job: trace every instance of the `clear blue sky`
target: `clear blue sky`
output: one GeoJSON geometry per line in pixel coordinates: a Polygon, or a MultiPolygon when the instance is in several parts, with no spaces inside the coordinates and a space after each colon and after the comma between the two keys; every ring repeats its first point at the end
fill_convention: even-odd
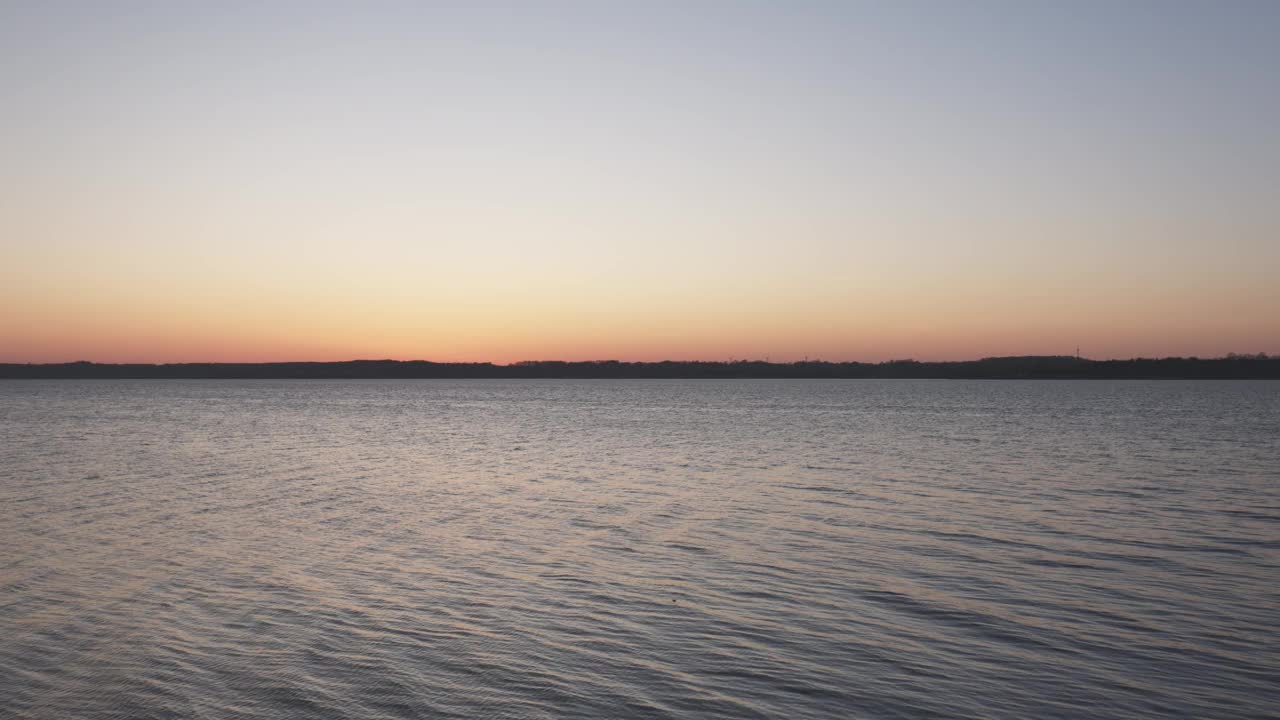
{"type": "Polygon", "coordinates": [[[0,4],[0,191],[0,360],[328,358],[378,356],[454,359],[727,357],[941,358],[1083,350],[1099,357],[1280,350],[1280,2],[592,3],[8,3],[0,4]]]}

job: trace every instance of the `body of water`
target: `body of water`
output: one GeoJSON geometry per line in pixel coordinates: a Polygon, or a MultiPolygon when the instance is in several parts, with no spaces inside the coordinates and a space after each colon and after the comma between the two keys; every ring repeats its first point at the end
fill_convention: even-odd
{"type": "Polygon", "coordinates": [[[1280,710],[1280,382],[830,381],[7,381],[0,391],[0,718],[563,718],[1264,718],[1280,710]]]}

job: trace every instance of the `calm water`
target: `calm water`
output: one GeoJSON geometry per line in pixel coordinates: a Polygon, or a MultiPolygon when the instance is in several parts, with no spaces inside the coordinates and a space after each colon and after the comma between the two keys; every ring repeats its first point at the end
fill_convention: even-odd
{"type": "Polygon", "coordinates": [[[27,718],[507,718],[606,717],[938,718],[1273,717],[1280,711],[1280,382],[641,381],[9,382],[0,389],[0,716],[27,718]]]}

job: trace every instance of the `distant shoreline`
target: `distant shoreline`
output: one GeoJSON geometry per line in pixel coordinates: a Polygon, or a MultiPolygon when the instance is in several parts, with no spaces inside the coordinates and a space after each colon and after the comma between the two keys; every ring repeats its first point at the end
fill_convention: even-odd
{"type": "Polygon", "coordinates": [[[363,360],[332,362],[114,364],[83,362],[44,364],[0,364],[0,379],[595,379],[1098,379],[1280,379],[1280,358],[1258,355],[1209,359],[1187,358],[1091,360],[1067,356],[1030,356],[987,358],[968,361],[920,362],[909,360],[874,363],[808,361],[788,363],[757,361],[712,362],[702,361],[623,362],[619,361],[535,361],[501,365],[489,363],[439,363],[427,361],[363,360]]]}

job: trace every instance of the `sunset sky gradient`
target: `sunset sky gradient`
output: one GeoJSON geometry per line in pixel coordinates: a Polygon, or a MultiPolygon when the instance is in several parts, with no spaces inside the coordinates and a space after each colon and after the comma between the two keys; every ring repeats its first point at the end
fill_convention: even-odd
{"type": "Polygon", "coordinates": [[[0,7],[0,362],[330,360],[360,358],[517,361],[524,359],[961,359],[991,355],[1075,353],[1097,358],[1280,351],[1280,2],[779,3],[745,2],[432,3],[2,3],[0,7]]]}

